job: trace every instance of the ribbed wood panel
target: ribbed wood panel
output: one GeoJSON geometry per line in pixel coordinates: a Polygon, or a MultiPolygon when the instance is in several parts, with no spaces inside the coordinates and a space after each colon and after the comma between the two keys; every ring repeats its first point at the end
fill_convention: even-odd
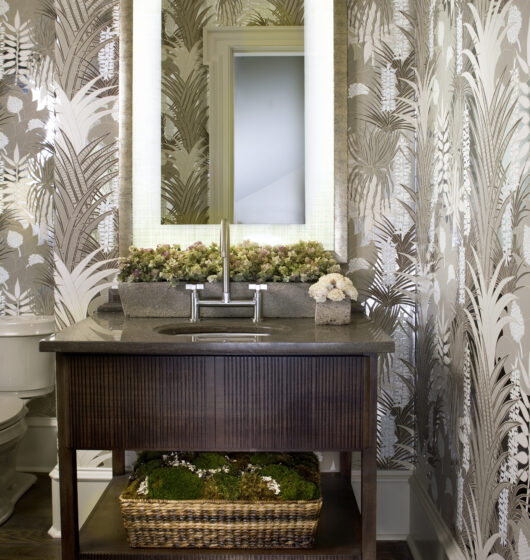
{"type": "Polygon", "coordinates": [[[224,357],[222,375],[218,372],[216,393],[217,423],[217,447],[233,450],[256,449],[281,450],[335,450],[360,449],[362,444],[363,391],[365,367],[365,357],[244,357],[224,357]]]}
{"type": "Polygon", "coordinates": [[[135,449],[206,449],[214,447],[215,422],[214,389],[214,358],[195,356],[159,356],[155,357],[91,355],[89,359],[81,355],[70,355],[70,386],[71,440],[78,449],[120,448],[135,449]]]}

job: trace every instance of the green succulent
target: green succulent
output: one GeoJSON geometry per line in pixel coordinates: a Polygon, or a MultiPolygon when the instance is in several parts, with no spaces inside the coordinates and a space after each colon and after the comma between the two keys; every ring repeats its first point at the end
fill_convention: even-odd
{"type": "MultiPolygon", "coordinates": [[[[329,251],[325,251],[321,243],[312,241],[283,246],[262,246],[248,241],[231,247],[230,258],[231,280],[237,281],[282,282],[314,282],[323,275],[340,271],[340,267],[329,251]]],[[[181,281],[216,282],[222,279],[222,260],[219,246],[214,243],[208,246],[198,242],[184,250],[178,245],[160,245],[155,249],[141,249],[131,246],[129,256],[121,260],[118,278],[123,282],[168,282],[175,284],[181,281]]]]}

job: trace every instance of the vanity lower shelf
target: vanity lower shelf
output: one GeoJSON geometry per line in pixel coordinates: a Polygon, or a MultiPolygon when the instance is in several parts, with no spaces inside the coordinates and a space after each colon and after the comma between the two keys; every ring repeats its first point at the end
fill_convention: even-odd
{"type": "Polygon", "coordinates": [[[278,559],[287,560],[291,558],[312,557],[320,560],[336,558],[356,560],[361,558],[361,517],[349,481],[340,474],[322,474],[322,490],[324,501],[314,547],[310,549],[273,549],[251,550],[213,549],[165,549],[129,548],[122,523],[118,497],[127,482],[127,476],[114,478],[89,517],[80,534],[80,558],[93,560],[130,559],[148,558],[161,560],[171,558],[202,560],[213,560],[214,556],[222,560],[235,559],[239,560],[250,559],[278,559]]]}

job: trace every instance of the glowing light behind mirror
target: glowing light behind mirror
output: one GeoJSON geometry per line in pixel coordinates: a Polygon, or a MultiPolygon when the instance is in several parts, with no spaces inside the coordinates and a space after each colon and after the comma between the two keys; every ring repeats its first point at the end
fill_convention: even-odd
{"type": "MultiPolygon", "coordinates": [[[[305,81],[305,139],[306,215],[308,222],[315,225],[316,229],[324,231],[328,225],[334,221],[334,65],[334,40],[333,1],[305,0],[304,25],[305,81]]],[[[326,248],[334,246],[334,232],[328,229],[327,236],[318,238],[326,248]]]]}
{"type": "MultiPolygon", "coordinates": [[[[295,243],[300,240],[320,240],[328,250],[334,248],[334,164],[333,1],[305,0],[306,150],[306,224],[284,225],[232,225],[230,238],[234,244],[247,239],[265,244],[295,243]]],[[[161,0],[134,0],[133,91],[133,244],[143,247],[152,247],[162,243],[176,243],[187,246],[198,240],[208,243],[219,240],[219,225],[185,225],[177,226],[161,225],[161,129],[160,125],[161,105],[161,0]]]]}
{"type": "Polygon", "coordinates": [[[160,124],[161,106],[161,0],[135,0],[133,6],[133,37],[143,39],[133,41],[133,244],[142,247],[152,247],[165,242],[176,242],[173,235],[173,240],[164,241],[160,231],[161,213],[161,128],[160,124]]]}

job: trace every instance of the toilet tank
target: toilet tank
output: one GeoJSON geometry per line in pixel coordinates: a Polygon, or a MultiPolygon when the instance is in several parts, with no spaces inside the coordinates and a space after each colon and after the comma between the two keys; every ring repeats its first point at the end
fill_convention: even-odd
{"type": "Polygon", "coordinates": [[[28,398],[47,394],[53,390],[55,383],[55,353],[39,353],[39,340],[54,332],[54,316],[23,315],[19,317],[4,316],[0,318],[0,393],[8,394],[23,398],[28,398]]]}

